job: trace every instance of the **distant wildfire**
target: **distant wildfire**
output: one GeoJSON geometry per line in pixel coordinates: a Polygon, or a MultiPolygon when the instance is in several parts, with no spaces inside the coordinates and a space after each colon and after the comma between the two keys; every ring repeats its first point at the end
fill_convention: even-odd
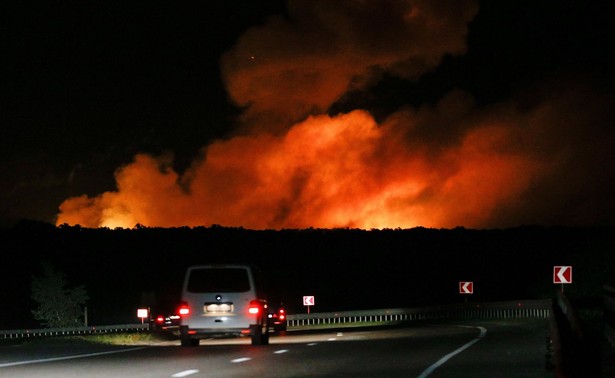
{"type": "MultiPolygon", "coordinates": [[[[542,210],[555,210],[562,203],[584,209],[581,199],[600,193],[587,189],[598,184],[602,173],[593,163],[611,154],[612,136],[604,138],[604,130],[594,115],[612,107],[612,101],[584,91],[578,87],[547,96],[536,93],[530,105],[522,107],[516,101],[479,108],[467,93],[454,90],[433,106],[404,107],[378,123],[369,112],[359,109],[344,114],[328,115],[330,107],[350,90],[367,88],[385,72],[410,80],[436,68],[445,54],[465,54],[467,27],[479,9],[473,1],[412,1],[370,2],[310,0],[289,2],[289,18],[271,18],[266,25],[248,30],[221,60],[223,77],[231,99],[245,110],[236,136],[204,146],[202,154],[185,173],[175,173],[168,158],[138,154],[132,162],[116,170],[117,190],[92,197],[86,195],[67,199],[61,204],[56,223],[93,227],[174,226],[225,225],[258,229],[350,227],[354,228],[465,227],[498,227],[518,224],[550,222],[557,220],[541,218],[542,210]]],[[[579,210],[579,221],[595,215],[579,210]]]]}

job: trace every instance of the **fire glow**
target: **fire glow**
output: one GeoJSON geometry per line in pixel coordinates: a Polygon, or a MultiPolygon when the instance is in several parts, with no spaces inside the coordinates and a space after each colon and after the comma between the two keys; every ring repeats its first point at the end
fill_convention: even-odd
{"type": "Polygon", "coordinates": [[[456,225],[469,222],[479,224],[489,216],[489,211],[497,203],[519,194],[526,186],[532,170],[531,164],[519,156],[502,154],[492,149],[508,137],[506,129],[484,127],[468,134],[460,145],[430,159],[428,150],[407,148],[399,125],[394,122],[378,125],[366,111],[356,111],[336,117],[316,116],[296,125],[283,136],[257,135],[240,137],[214,143],[204,150],[204,160],[180,177],[163,162],[147,155],[138,155],[132,163],[118,170],[116,176],[118,190],[93,198],[84,196],[67,200],[62,205],[58,222],[101,227],[131,227],[138,223],[150,226],[190,226],[220,224],[258,229],[271,228],[341,227],[372,228],[456,225]]]}
{"type": "Polygon", "coordinates": [[[129,228],[139,224],[156,227],[225,225],[259,229],[304,228],[380,228],[501,226],[521,221],[531,207],[525,197],[530,191],[544,194],[552,187],[541,182],[541,177],[562,178],[562,163],[579,151],[547,135],[567,133],[573,139],[575,130],[586,121],[578,110],[587,108],[583,101],[596,104],[588,95],[581,103],[573,92],[563,92],[522,112],[514,102],[478,109],[468,94],[454,90],[435,105],[400,109],[378,123],[366,109],[334,115],[327,114],[329,107],[349,90],[366,87],[385,71],[410,80],[437,67],[444,54],[464,54],[467,26],[478,10],[472,1],[453,1],[445,7],[432,1],[418,2],[392,1],[390,8],[379,2],[296,1],[289,4],[290,20],[273,19],[265,26],[249,30],[222,59],[222,71],[230,98],[244,109],[240,134],[227,140],[219,140],[203,148],[202,154],[185,173],[174,172],[168,159],[142,154],[116,171],[117,190],[92,197],[86,195],[67,199],[61,204],[56,223],[92,227],[129,228]],[[365,28],[364,23],[372,17],[382,23],[382,28],[365,28]],[[338,17],[346,23],[330,23],[338,17]]]}

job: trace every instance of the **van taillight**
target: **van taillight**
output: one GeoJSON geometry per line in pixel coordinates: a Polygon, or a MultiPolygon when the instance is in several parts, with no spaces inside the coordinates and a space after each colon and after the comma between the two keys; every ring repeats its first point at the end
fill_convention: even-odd
{"type": "Polygon", "coordinates": [[[261,304],[260,302],[256,300],[252,300],[249,305],[249,307],[248,312],[255,315],[260,313],[261,308],[261,304]]]}
{"type": "Polygon", "coordinates": [[[182,303],[179,308],[178,310],[178,314],[181,316],[185,316],[190,314],[190,309],[187,303],[182,303]]]}
{"type": "Polygon", "coordinates": [[[163,323],[165,320],[164,316],[161,316],[161,315],[157,317],[156,320],[157,323],[163,323]]]}

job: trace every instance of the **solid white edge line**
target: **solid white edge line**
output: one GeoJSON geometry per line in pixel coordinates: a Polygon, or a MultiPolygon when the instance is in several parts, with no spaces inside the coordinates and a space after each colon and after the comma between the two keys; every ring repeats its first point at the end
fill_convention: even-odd
{"type": "Polygon", "coordinates": [[[473,345],[477,342],[484,337],[487,332],[486,328],[482,327],[469,327],[472,328],[479,328],[480,332],[479,336],[450,353],[446,355],[423,371],[417,378],[425,378],[429,376],[434,371],[448,361],[449,359],[462,352],[473,345]]]}
{"type": "Polygon", "coordinates": [[[199,370],[193,369],[189,369],[191,370],[187,370],[173,374],[171,377],[176,378],[180,378],[185,377],[190,375],[195,374],[199,372],[199,370]]]}
{"type": "Polygon", "coordinates": [[[30,364],[59,361],[81,358],[93,357],[103,355],[118,353],[133,351],[143,349],[147,347],[137,347],[133,348],[100,352],[78,355],[58,357],[35,360],[20,361],[9,363],[0,364],[0,368],[5,367],[24,365],[30,364]]]}

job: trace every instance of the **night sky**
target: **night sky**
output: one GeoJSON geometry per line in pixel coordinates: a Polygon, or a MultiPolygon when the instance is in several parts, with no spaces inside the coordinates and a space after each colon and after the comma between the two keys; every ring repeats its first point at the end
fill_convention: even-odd
{"type": "Polygon", "coordinates": [[[615,225],[615,5],[598,1],[478,2],[465,1],[384,1],[366,2],[294,1],[208,1],[193,5],[173,2],[143,6],[81,3],[31,4],[12,2],[3,5],[0,121],[2,126],[0,173],[0,227],[25,219],[99,227],[224,225],[261,229],[324,227],[390,228],[419,226],[492,228],[525,225],[615,225]]]}

